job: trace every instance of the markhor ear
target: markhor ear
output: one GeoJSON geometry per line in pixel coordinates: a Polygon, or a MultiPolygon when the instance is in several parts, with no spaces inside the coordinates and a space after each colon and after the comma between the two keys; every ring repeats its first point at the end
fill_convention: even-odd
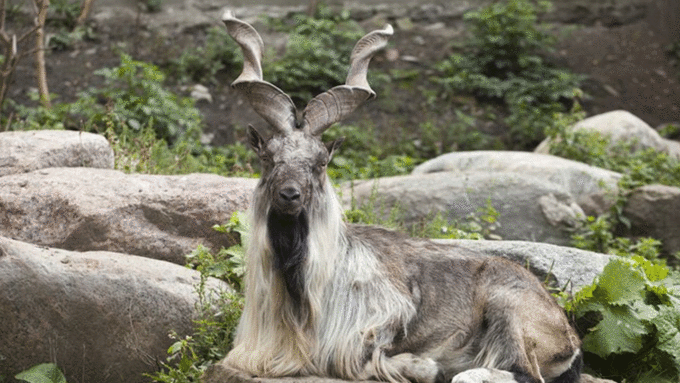
{"type": "Polygon", "coordinates": [[[325,145],[328,151],[329,155],[329,161],[333,154],[339,148],[346,138],[344,136],[333,141],[325,143],[325,145]]]}
{"type": "Polygon", "coordinates": [[[254,151],[259,155],[263,152],[265,142],[261,135],[254,129],[252,125],[248,125],[247,132],[249,144],[254,151]]]}

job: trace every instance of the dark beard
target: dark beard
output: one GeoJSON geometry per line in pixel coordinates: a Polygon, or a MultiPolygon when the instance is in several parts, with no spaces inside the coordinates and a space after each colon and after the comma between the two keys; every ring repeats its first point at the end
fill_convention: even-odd
{"type": "Polygon", "coordinates": [[[269,214],[267,221],[268,234],[269,240],[274,254],[274,265],[275,269],[281,272],[287,290],[292,299],[297,303],[301,303],[304,292],[304,277],[303,266],[308,254],[308,249],[307,240],[309,232],[309,225],[307,215],[304,210],[297,216],[277,213],[273,209],[269,214]]]}

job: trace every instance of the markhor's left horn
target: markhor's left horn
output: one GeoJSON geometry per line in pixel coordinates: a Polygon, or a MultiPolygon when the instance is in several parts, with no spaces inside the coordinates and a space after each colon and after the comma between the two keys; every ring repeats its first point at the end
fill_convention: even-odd
{"type": "Polygon", "coordinates": [[[344,119],[364,102],[375,97],[375,93],[370,87],[367,80],[367,73],[369,62],[376,52],[384,48],[393,32],[392,26],[388,24],[384,29],[371,32],[359,40],[351,53],[349,70],[345,85],[337,86],[317,96],[309,102],[303,113],[303,129],[307,129],[312,135],[320,135],[331,125],[344,119]]]}

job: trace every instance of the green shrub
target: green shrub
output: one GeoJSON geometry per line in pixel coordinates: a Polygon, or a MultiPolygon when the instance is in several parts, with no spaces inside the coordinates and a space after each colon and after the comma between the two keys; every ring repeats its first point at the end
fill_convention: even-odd
{"type": "Polygon", "coordinates": [[[49,4],[48,13],[46,21],[47,25],[55,26],[71,30],[75,27],[77,19],[81,12],[81,1],[77,0],[51,0],[49,4]]]}
{"type": "Polygon", "coordinates": [[[111,129],[118,135],[133,132],[140,133],[146,128],[152,129],[156,137],[172,144],[181,138],[191,142],[197,141],[202,128],[201,114],[194,106],[194,101],[189,98],[178,97],[164,86],[165,75],[154,65],[134,60],[128,54],[121,54],[121,65],[117,67],[101,69],[94,73],[104,77],[104,84],[98,88],[92,88],[80,94],[80,98],[72,103],[59,103],[50,108],[39,107],[33,108],[15,105],[19,119],[13,125],[14,130],[45,129],[72,129],[90,131],[101,133],[111,129]]]}
{"type": "Polygon", "coordinates": [[[163,85],[164,75],[154,66],[134,60],[123,54],[121,67],[101,70],[106,79],[103,87],[84,92],[78,100],[72,103],[55,103],[52,108],[30,107],[12,104],[18,117],[11,126],[16,130],[49,129],[74,129],[99,132],[106,135],[114,151],[116,169],[128,172],[155,174],[215,173],[227,176],[253,176],[255,172],[251,165],[256,163],[256,155],[241,143],[212,148],[201,145],[198,140],[202,125],[201,117],[192,100],[178,97],[163,85]]]}
{"type": "Polygon", "coordinates": [[[279,22],[277,25],[279,29],[290,31],[284,55],[278,59],[265,61],[263,71],[267,80],[274,84],[288,93],[296,104],[302,106],[316,95],[344,82],[348,72],[350,53],[356,42],[363,36],[363,32],[357,23],[349,19],[348,11],[337,16],[324,7],[319,7],[319,12],[313,17],[300,14],[294,15],[294,26],[290,28],[279,22]]]}
{"type": "Polygon", "coordinates": [[[398,154],[404,152],[405,143],[395,143],[388,145],[380,141],[374,129],[368,126],[364,127],[349,125],[336,125],[324,133],[323,141],[331,141],[344,136],[345,140],[340,148],[334,155],[328,168],[329,178],[336,180],[347,180],[373,178],[408,174],[422,160],[414,158],[408,155],[398,154]]]}
{"type": "Polygon", "coordinates": [[[49,39],[49,47],[55,50],[66,50],[72,48],[75,44],[84,40],[94,40],[96,36],[93,29],[87,26],[83,26],[70,30],[63,29],[59,31],[49,39]]]}
{"type": "MultiPolygon", "coordinates": [[[[237,324],[243,308],[242,281],[245,270],[245,255],[242,245],[238,244],[227,249],[223,249],[213,256],[207,248],[200,246],[187,256],[188,266],[200,272],[200,284],[196,287],[199,298],[197,306],[198,317],[195,321],[195,329],[192,335],[181,338],[175,334],[170,334],[176,341],[168,350],[169,358],[162,364],[163,370],[149,376],[154,382],[175,383],[199,382],[199,378],[208,367],[225,357],[232,345],[237,324]],[[207,284],[208,278],[217,278],[228,283],[233,287],[234,291],[208,291],[207,284]]],[[[242,242],[246,241],[248,229],[245,225],[244,214],[238,212],[233,214],[228,224],[215,226],[216,231],[238,233],[242,242]]]]}
{"type": "Polygon", "coordinates": [[[115,169],[130,173],[165,174],[211,173],[225,176],[252,177],[257,175],[251,164],[256,162],[257,157],[250,149],[240,143],[211,148],[200,146],[198,143],[182,139],[170,147],[164,140],[156,138],[153,130],[148,127],[139,132],[132,132],[125,126],[119,135],[113,129],[107,130],[106,135],[113,149],[115,158],[115,169]]]}
{"type": "Polygon", "coordinates": [[[566,301],[565,308],[575,316],[578,328],[583,335],[583,349],[586,354],[586,365],[600,375],[619,381],[635,383],[649,382],[664,383],[678,382],[680,375],[680,280],[677,273],[671,273],[666,266],[653,263],[639,255],[628,258],[617,257],[610,262],[592,284],[579,290],[572,301],[566,301]]]}
{"type": "Polygon", "coordinates": [[[217,74],[222,71],[229,73],[235,78],[237,73],[241,70],[243,61],[238,45],[231,38],[224,27],[212,27],[207,30],[206,40],[203,45],[188,49],[183,51],[179,58],[173,59],[169,62],[168,69],[171,78],[183,83],[193,82],[198,83],[217,83],[217,74]]]}
{"type": "Polygon", "coordinates": [[[193,99],[179,97],[163,86],[165,75],[154,65],[134,60],[128,54],[121,54],[121,66],[114,68],[99,69],[95,73],[104,77],[104,84],[101,88],[88,90],[73,107],[76,114],[83,114],[90,118],[84,125],[92,130],[97,130],[101,118],[109,111],[116,117],[117,122],[114,127],[118,134],[124,126],[139,132],[146,126],[152,127],[158,137],[172,144],[181,136],[197,138],[202,129],[200,112],[195,108],[193,99]],[[105,100],[104,106],[99,100],[105,100]]]}
{"type": "Polygon", "coordinates": [[[462,91],[473,94],[483,101],[498,103],[505,107],[508,116],[504,121],[510,128],[510,137],[514,147],[525,148],[530,147],[542,139],[545,128],[551,126],[553,114],[565,110],[565,105],[571,102],[583,77],[552,66],[541,56],[552,49],[554,38],[537,25],[537,14],[549,9],[549,3],[541,0],[536,6],[531,0],[508,0],[504,2],[496,2],[479,10],[466,13],[464,18],[471,27],[472,39],[466,44],[464,52],[454,54],[438,64],[440,75],[433,80],[444,87],[445,91],[452,95],[462,91]]]}

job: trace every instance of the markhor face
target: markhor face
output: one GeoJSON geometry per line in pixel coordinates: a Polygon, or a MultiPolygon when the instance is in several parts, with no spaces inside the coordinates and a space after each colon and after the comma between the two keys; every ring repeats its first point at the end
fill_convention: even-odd
{"type": "Polygon", "coordinates": [[[326,179],[326,169],[330,156],[329,151],[318,138],[301,131],[295,131],[285,136],[275,136],[265,143],[260,151],[256,150],[260,158],[263,169],[263,179],[266,183],[266,188],[270,193],[271,206],[277,213],[286,215],[297,216],[304,210],[308,210],[315,194],[323,190],[326,179]]]}

